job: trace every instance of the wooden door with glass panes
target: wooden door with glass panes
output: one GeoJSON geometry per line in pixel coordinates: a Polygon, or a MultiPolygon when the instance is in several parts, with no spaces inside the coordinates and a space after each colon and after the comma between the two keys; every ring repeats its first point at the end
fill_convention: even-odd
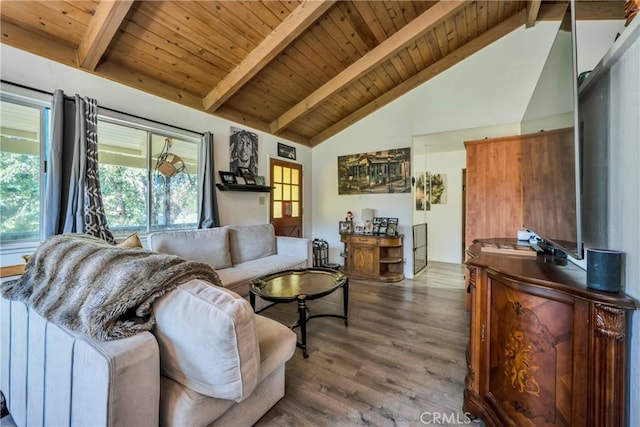
{"type": "Polygon", "coordinates": [[[270,219],[274,226],[276,235],[294,237],[302,237],[302,165],[288,162],[276,159],[271,159],[270,167],[271,187],[273,188],[271,200],[270,215],[270,219]]]}

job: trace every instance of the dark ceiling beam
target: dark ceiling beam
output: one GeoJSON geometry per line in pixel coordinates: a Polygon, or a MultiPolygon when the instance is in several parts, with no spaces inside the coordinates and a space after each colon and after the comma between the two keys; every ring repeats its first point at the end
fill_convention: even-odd
{"type": "Polygon", "coordinates": [[[32,32],[12,22],[4,20],[1,21],[2,35],[2,43],[63,64],[74,67],[78,66],[76,54],[76,50],[74,47],[51,38],[45,37],[38,33],[32,32]]]}
{"type": "Polygon", "coordinates": [[[425,69],[396,86],[382,95],[318,134],[309,139],[312,147],[317,145],[357,122],[372,113],[455,65],[518,28],[526,23],[526,10],[522,9],[518,14],[513,15],[457,49],[425,69]]]}
{"type": "Polygon", "coordinates": [[[307,113],[344,87],[356,80],[393,55],[451,15],[469,4],[463,1],[440,1],[417,17],[365,55],[345,69],[332,79],[316,90],[289,110],[284,113],[271,123],[270,127],[272,133],[279,133],[300,117],[307,113]]]}
{"type": "Polygon", "coordinates": [[[91,70],[95,69],[132,5],[135,0],[102,0],[99,4],[86,32],[85,36],[77,48],[77,59],[79,66],[85,69],[91,70]]]}
{"type": "Polygon", "coordinates": [[[221,106],[280,53],[303,32],[329,9],[335,1],[313,1],[305,0],[288,16],[245,58],[213,89],[203,98],[204,109],[209,112],[213,112],[221,106]]]}
{"type": "MultiPolygon", "coordinates": [[[[624,20],[624,0],[612,0],[608,1],[576,1],[576,20],[624,20]]],[[[537,21],[551,21],[560,20],[564,15],[566,8],[566,2],[548,4],[543,2],[540,7],[537,21]]]]}
{"type": "MultiPolygon", "coordinates": [[[[269,123],[261,119],[222,105],[213,115],[236,123],[242,125],[256,129],[270,134],[269,123]]],[[[280,137],[306,146],[310,146],[310,142],[309,139],[299,134],[289,131],[285,131],[278,135],[280,137]]]]}
{"type": "Polygon", "coordinates": [[[526,10],[527,10],[526,28],[530,28],[534,26],[537,20],[539,11],[541,4],[541,0],[531,0],[527,2],[526,10]]]}

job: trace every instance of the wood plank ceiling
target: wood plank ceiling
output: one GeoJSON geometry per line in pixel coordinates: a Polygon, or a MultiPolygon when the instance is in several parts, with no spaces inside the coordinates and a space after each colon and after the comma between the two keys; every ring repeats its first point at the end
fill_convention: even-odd
{"type": "MultiPolygon", "coordinates": [[[[565,6],[563,2],[534,0],[418,1],[143,1],[124,0],[45,1],[4,0],[0,3],[2,42],[67,65],[75,67],[190,107],[310,146],[316,145],[524,24],[531,26],[540,19],[558,19],[565,6]]],[[[581,18],[623,19],[624,1],[585,1],[581,18]]]]}

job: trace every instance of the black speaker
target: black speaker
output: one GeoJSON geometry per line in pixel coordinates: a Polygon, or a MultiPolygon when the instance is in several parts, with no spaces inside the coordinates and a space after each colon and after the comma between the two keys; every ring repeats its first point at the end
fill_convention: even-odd
{"type": "Polygon", "coordinates": [[[622,264],[623,252],[603,249],[591,249],[587,248],[587,287],[601,291],[618,293],[621,289],[622,271],[622,264]]]}

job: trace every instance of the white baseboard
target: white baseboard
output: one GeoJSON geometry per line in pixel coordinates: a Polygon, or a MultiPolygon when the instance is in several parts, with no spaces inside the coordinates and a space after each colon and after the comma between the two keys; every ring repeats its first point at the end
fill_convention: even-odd
{"type": "Polygon", "coordinates": [[[428,256],[427,263],[432,261],[434,262],[438,262],[456,264],[461,264],[462,262],[461,258],[455,259],[449,258],[429,257],[428,256]]]}

